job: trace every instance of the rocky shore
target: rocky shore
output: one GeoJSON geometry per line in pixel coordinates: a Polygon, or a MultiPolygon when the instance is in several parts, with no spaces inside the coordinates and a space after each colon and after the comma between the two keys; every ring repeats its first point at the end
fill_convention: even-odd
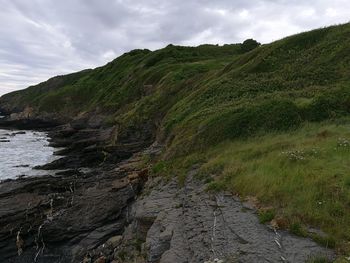
{"type": "Polygon", "coordinates": [[[145,165],[145,159],[158,155],[162,148],[155,141],[155,135],[149,126],[142,133],[136,130],[122,135],[118,134],[118,127],[103,127],[99,116],[87,119],[82,118],[72,121],[67,124],[6,118],[0,121],[1,126],[15,126],[23,128],[50,128],[51,145],[64,148],[57,153],[63,157],[39,168],[60,170],[54,175],[8,180],[0,184],[0,262],[14,262],[18,263],[37,262],[47,263],[70,262],[98,263],[137,262],[163,263],[180,262],[303,262],[314,257],[334,258],[334,252],[318,245],[311,240],[294,236],[285,231],[280,231],[259,223],[255,209],[229,194],[211,194],[206,191],[204,183],[194,180],[195,169],[188,175],[185,186],[180,186],[175,179],[168,181],[158,178],[150,178],[148,169],[145,165]]]}
{"type": "MultiPolygon", "coordinates": [[[[103,243],[109,238],[122,233],[127,221],[128,210],[136,197],[140,192],[147,177],[147,169],[140,170],[141,152],[146,146],[147,138],[143,138],[139,141],[126,139],[124,143],[115,143],[115,127],[105,128],[80,125],[85,122],[81,120],[67,125],[57,126],[48,122],[39,127],[50,128],[51,144],[64,149],[56,153],[63,156],[54,162],[38,168],[60,170],[54,175],[3,181],[0,186],[0,262],[81,262],[88,251],[103,243]]],[[[29,120],[19,121],[8,118],[2,120],[1,125],[5,127],[30,128],[38,128],[36,123],[29,120]]]]}

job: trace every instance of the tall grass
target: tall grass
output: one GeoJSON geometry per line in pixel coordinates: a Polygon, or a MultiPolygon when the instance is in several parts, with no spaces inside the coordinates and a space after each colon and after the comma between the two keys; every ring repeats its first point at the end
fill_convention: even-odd
{"type": "Polygon", "coordinates": [[[209,184],[209,189],[227,190],[238,193],[244,197],[251,196],[256,196],[263,206],[272,206],[276,209],[278,216],[287,220],[290,226],[295,223],[299,223],[319,227],[333,238],[339,241],[350,239],[350,194],[350,120],[343,120],[342,124],[321,123],[306,124],[300,129],[284,133],[276,133],[238,141],[226,142],[215,147],[206,154],[206,163],[200,167],[203,174],[210,174],[214,176],[215,180],[209,184]]]}

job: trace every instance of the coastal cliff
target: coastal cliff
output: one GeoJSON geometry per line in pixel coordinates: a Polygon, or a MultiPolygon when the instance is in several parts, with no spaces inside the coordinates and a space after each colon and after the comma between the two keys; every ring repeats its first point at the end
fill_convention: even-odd
{"type": "Polygon", "coordinates": [[[57,171],[55,175],[4,181],[0,185],[0,262],[7,262],[159,262],[281,262],[327,262],[348,253],[346,241],[350,236],[350,232],[341,230],[349,223],[347,170],[350,87],[349,24],[305,32],[263,46],[253,40],[254,46],[247,47],[246,43],[220,46],[183,47],[171,45],[156,51],[134,50],[99,68],[57,77],[24,90],[11,93],[0,98],[0,111],[6,116],[0,120],[0,126],[27,129],[48,129],[52,145],[61,149],[57,152],[62,158],[38,168],[57,171]]]}

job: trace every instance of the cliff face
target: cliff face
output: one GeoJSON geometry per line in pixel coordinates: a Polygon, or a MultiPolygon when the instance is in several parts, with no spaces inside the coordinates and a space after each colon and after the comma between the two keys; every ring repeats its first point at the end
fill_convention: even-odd
{"type": "MultiPolygon", "coordinates": [[[[65,170],[53,176],[4,182],[0,186],[1,213],[0,220],[0,256],[9,262],[71,262],[190,262],[222,260],[237,262],[261,262],[261,258],[272,261],[301,262],[314,257],[334,258],[334,253],[327,248],[335,243],[326,234],[317,230],[317,236],[307,227],[305,231],[300,224],[322,226],[341,241],[339,233],[331,227],[332,221],[320,222],[316,212],[302,211],[296,213],[288,207],[294,197],[285,192],[270,188],[266,181],[257,186],[250,180],[253,191],[248,187],[238,188],[235,179],[246,173],[248,180],[255,170],[244,164],[263,165],[255,159],[268,155],[277,148],[285,153],[295,142],[278,141],[266,146],[262,138],[255,148],[240,148],[239,141],[249,144],[253,137],[294,131],[309,123],[323,125],[322,121],[343,120],[349,113],[350,90],[349,23],[295,35],[270,44],[246,50],[242,44],[219,46],[180,47],[171,45],[158,51],[140,50],[131,51],[102,67],[54,78],[25,90],[8,94],[0,98],[0,111],[6,114],[6,118],[0,120],[0,125],[27,128],[51,127],[52,145],[65,148],[58,153],[65,157],[41,168],[65,170]],[[244,196],[267,193],[261,204],[254,207],[243,204],[234,193],[244,196]],[[234,151],[230,147],[241,150],[242,163],[227,161],[234,151]],[[273,223],[271,228],[258,223],[257,214],[262,212],[273,223]],[[324,249],[306,237],[308,235],[328,245],[324,249]],[[286,233],[288,228],[297,232],[302,238],[286,233]],[[271,194],[282,201],[268,203],[271,194]],[[272,220],[275,213],[281,224],[272,220]],[[220,160],[214,159],[222,154],[226,155],[220,160]]],[[[313,145],[338,134],[318,131],[313,145]]],[[[342,192],[335,196],[330,194],[332,201],[347,203],[342,192]]],[[[327,207],[325,211],[336,218],[347,215],[327,207]]],[[[279,178],[278,182],[300,183],[300,179],[279,178]]],[[[281,166],[292,165],[293,170],[299,163],[282,160],[281,166]]],[[[325,192],[324,181],[311,182],[325,192]]],[[[280,170],[266,169],[263,171],[275,174],[280,170]]],[[[314,151],[306,156],[314,158],[314,151]]],[[[318,199],[321,193],[314,194],[318,199]]]]}

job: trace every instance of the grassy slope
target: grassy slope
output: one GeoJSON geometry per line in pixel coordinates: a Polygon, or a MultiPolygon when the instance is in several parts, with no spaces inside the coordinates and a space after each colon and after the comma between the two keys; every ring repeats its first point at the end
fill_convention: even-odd
{"type": "Polygon", "coordinates": [[[320,227],[331,236],[327,241],[334,240],[341,244],[350,238],[350,231],[343,231],[349,224],[350,212],[348,160],[349,121],[346,117],[350,111],[350,23],[295,35],[245,53],[241,51],[240,45],[227,45],[222,47],[207,45],[194,48],[172,46],[153,52],[146,50],[136,50],[125,54],[103,67],[57,78],[30,88],[23,92],[13,93],[1,98],[19,106],[32,105],[40,111],[57,112],[71,115],[98,108],[110,114],[109,123],[120,123],[125,130],[139,128],[148,123],[157,124],[159,136],[167,145],[163,158],[154,168],[157,173],[182,173],[196,163],[200,163],[202,174],[211,174],[215,180],[208,185],[212,189],[226,189],[247,196],[256,196],[264,206],[273,205],[275,216],[284,218],[287,226],[304,235],[302,224],[308,224],[320,227]]]}
{"type": "MultiPolygon", "coordinates": [[[[299,124],[297,118],[293,114],[294,108],[286,100],[295,104],[299,108],[311,106],[312,101],[315,97],[343,87],[348,88],[350,77],[350,46],[348,42],[350,38],[350,25],[317,30],[287,38],[269,45],[263,46],[247,54],[236,57],[232,63],[224,68],[219,74],[209,80],[199,84],[198,89],[176,104],[166,116],[165,127],[177,134],[176,144],[189,138],[193,141],[189,136],[181,136],[181,130],[205,138],[200,143],[213,143],[224,139],[251,135],[261,129],[282,129],[299,124]],[[273,117],[271,112],[262,116],[254,116],[254,108],[258,112],[265,111],[264,103],[268,108],[270,100],[278,101],[270,104],[276,104],[273,117]],[[280,118],[288,117],[291,122],[285,121],[282,126],[280,118]],[[285,113],[287,116],[279,116],[279,113],[285,113]],[[244,116],[245,122],[241,123],[244,116]],[[240,120],[240,125],[235,124],[240,120]],[[220,127],[219,131],[214,127],[220,127]]],[[[299,111],[300,118],[307,119],[321,119],[321,116],[305,116],[299,111]]],[[[306,110],[311,115],[316,115],[319,113],[306,110]]],[[[327,113],[323,118],[328,118],[327,113]]]]}
{"type": "MultiPolygon", "coordinates": [[[[337,124],[332,123],[308,124],[297,130],[292,132],[267,135],[245,141],[237,141],[220,145],[209,151],[205,157],[206,162],[201,169],[204,174],[217,174],[216,180],[209,184],[209,189],[237,189],[242,196],[256,196],[261,203],[266,206],[273,206],[277,211],[276,217],[285,218],[287,226],[295,226],[304,223],[320,227],[326,232],[330,234],[331,239],[324,240],[332,243],[336,240],[349,240],[350,232],[346,226],[350,224],[350,178],[349,174],[350,162],[350,124],[348,120],[337,124]]],[[[304,234],[300,228],[298,234],[304,234]]]]}

